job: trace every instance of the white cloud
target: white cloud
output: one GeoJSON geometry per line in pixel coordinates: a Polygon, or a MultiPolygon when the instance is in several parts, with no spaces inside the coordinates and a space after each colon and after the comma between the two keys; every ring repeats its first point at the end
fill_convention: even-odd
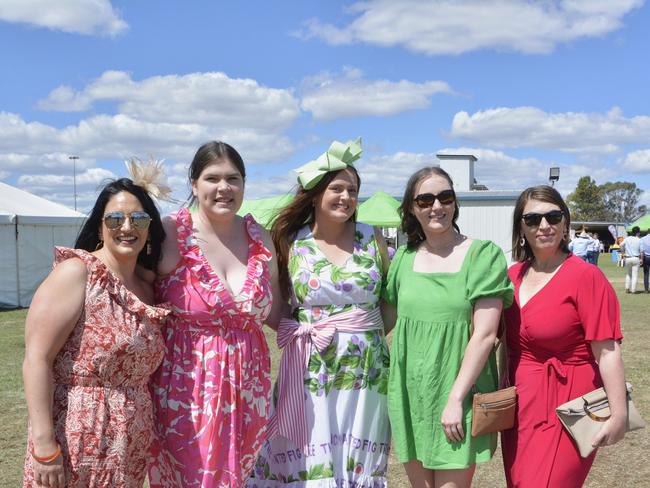
{"type": "Polygon", "coordinates": [[[326,74],[306,80],[306,87],[301,104],[303,109],[312,113],[316,120],[330,120],[338,118],[366,116],[387,116],[406,111],[426,108],[430,106],[432,95],[439,93],[451,93],[452,91],[448,84],[442,81],[429,81],[418,83],[406,80],[402,80],[395,82],[387,80],[363,80],[361,71],[351,68],[345,68],[343,76],[335,77],[326,74]]]}
{"type": "Polygon", "coordinates": [[[475,166],[475,177],[478,183],[486,185],[490,190],[521,190],[532,185],[548,184],[548,174],[550,166],[560,166],[562,175],[556,186],[561,193],[566,195],[575,189],[578,179],[588,174],[601,183],[616,177],[618,171],[607,166],[595,168],[590,165],[578,163],[567,164],[533,158],[519,158],[487,148],[473,147],[456,147],[442,149],[434,153],[397,152],[393,154],[373,157],[363,160],[357,165],[362,179],[361,196],[369,196],[380,189],[394,196],[401,196],[410,175],[424,166],[438,166],[440,163],[435,154],[473,154],[478,160],[475,166]]]}
{"type": "Polygon", "coordinates": [[[377,191],[382,190],[396,197],[402,195],[407,181],[412,173],[425,166],[437,166],[439,162],[434,153],[416,153],[399,151],[393,154],[364,158],[356,166],[359,171],[361,179],[361,187],[360,196],[365,197],[370,196],[377,191]]]}
{"type": "Polygon", "coordinates": [[[491,190],[521,190],[530,186],[548,184],[549,167],[560,167],[560,179],[554,186],[565,196],[574,190],[579,178],[588,175],[599,183],[603,183],[616,177],[619,172],[615,166],[586,164],[580,162],[566,163],[530,157],[518,158],[499,151],[486,148],[474,147],[443,148],[439,153],[473,154],[478,160],[475,166],[475,177],[478,183],[484,184],[491,190]]]}
{"type": "Polygon", "coordinates": [[[85,35],[104,35],[115,36],[128,29],[128,25],[121,17],[118,11],[114,8],[109,0],[1,0],[0,5],[0,20],[15,23],[23,23],[53,30],[85,35]]]}
{"type": "MultiPolygon", "coordinates": [[[[35,174],[24,174],[19,177],[18,182],[20,186],[31,190],[36,189],[44,189],[53,186],[59,186],[68,185],[72,187],[73,183],[73,175],[35,174]]],[[[112,172],[103,168],[90,168],[81,172],[76,175],[76,183],[78,190],[89,189],[93,189],[108,179],[113,179],[117,176],[112,172]]]]}
{"type": "MultiPolygon", "coordinates": [[[[282,133],[300,114],[297,100],[286,90],[267,89],[250,80],[231,80],[222,74],[190,75],[183,77],[156,77],[137,83],[131,81],[126,73],[108,72],[79,93],[69,92],[69,101],[75,106],[89,108],[94,101],[112,99],[120,101],[125,112],[112,115],[96,115],[61,129],[38,122],[26,122],[19,114],[0,112],[0,169],[16,168],[28,161],[43,161],[45,154],[57,154],[59,159],[66,159],[69,154],[80,155],[80,164],[91,159],[123,159],[136,155],[189,161],[200,144],[213,139],[225,140],[238,149],[247,162],[279,160],[289,155],[294,149],[294,144],[282,133]],[[209,103],[200,108],[198,95],[190,95],[193,82],[209,103]],[[202,90],[213,80],[212,95],[202,90]]],[[[62,104],[62,97],[49,97],[47,103],[53,108],[53,98],[62,104]]]]}
{"type": "Polygon", "coordinates": [[[490,49],[538,54],[551,52],[560,44],[583,38],[603,36],[620,28],[624,16],[643,4],[645,0],[619,0],[615,2],[604,0],[549,0],[534,2],[527,0],[433,0],[429,1],[413,0],[370,0],[354,4],[347,10],[357,17],[347,25],[340,27],[313,19],[308,20],[297,36],[305,38],[320,38],[333,45],[348,44],[358,42],[386,47],[401,46],[412,51],[429,55],[455,54],[484,49],[490,49]]]}
{"type": "Polygon", "coordinates": [[[571,152],[610,153],[617,151],[620,145],[646,142],[650,137],[650,116],[625,117],[619,109],[615,108],[604,114],[579,112],[549,113],[534,107],[525,107],[509,108],[502,107],[477,112],[471,115],[464,111],[456,113],[452,121],[451,136],[495,147],[531,147],[553,149],[571,152]]]}
{"type": "Polygon", "coordinates": [[[636,173],[650,173],[650,149],[646,149],[644,150],[639,150],[631,152],[622,160],[622,167],[629,171],[636,173]]]}
{"type": "Polygon", "coordinates": [[[121,71],[106,71],[82,90],[76,91],[66,86],[61,86],[52,91],[47,98],[39,102],[39,107],[46,110],[71,111],[88,111],[95,102],[110,101],[117,102],[119,113],[143,121],[153,122],[160,121],[182,124],[199,124],[222,128],[238,127],[276,132],[290,126],[300,114],[299,103],[290,90],[270,88],[260,85],[256,80],[230,78],[222,72],[193,73],[182,75],[155,76],[134,82],[129,73],[121,71]]]}

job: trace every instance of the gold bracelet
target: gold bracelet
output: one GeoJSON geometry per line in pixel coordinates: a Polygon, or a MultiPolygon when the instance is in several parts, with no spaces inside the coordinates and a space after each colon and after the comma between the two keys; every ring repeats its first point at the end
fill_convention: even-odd
{"type": "Polygon", "coordinates": [[[33,458],[33,459],[42,464],[51,462],[58,458],[61,454],[61,448],[59,444],[57,442],[57,448],[54,453],[48,456],[44,456],[42,457],[36,456],[33,449],[32,450],[31,454],[33,458]]]}

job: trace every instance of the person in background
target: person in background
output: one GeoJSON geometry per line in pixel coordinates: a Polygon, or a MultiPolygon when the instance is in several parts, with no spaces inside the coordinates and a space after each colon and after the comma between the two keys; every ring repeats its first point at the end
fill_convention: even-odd
{"type": "Polygon", "coordinates": [[[576,234],[573,240],[571,240],[568,246],[569,251],[570,251],[578,257],[588,262],[589,256],[589,251],[591,244],[592,239],[589,236],[584,226],[582,226],[576,234]]]}
{"type": "Polygon", "coordinates": [[[277,268],[271,236],[250,216],[236,216],[244,197],[245,169],[243,159],[233,147],[223,142],[211,141],[198,148],[189,169],[189,181],[192,190],[189,206],[196,203],[194,214],[186,206],[163,220],[169,238],[164,245],[155,288],[157,302],[169,302],[172,312],[164,330],[166,352],[161,366],[151,380],[159,441],[153,452],[154,460],[149,470],[149,487],[200,488],[241,487],[251,472],[266,432],[270,399],[270,357],[262,327],[265,322],[274,328],[278,318],[277,268]]]}
{"type": "Polygon", "coordinates": [[[640,228],[636,225],[621,244],[622,253],[625,260],[626,273],[625,288],[625,293],[636,293],[636,289],[638,280],[638,274],[640,266],[641,247],[640,232],[640,228]]]}
{"type": "Polygon", "coordinates": [[[601,243],[599,237],[597,233],[594,233],[590,235],[591,240],[590,244],[588,248],[588,257],[587,261],[592,264],[598,266],[598,260],[601,248],[601,243]]]}
{"type": "Polygon", "coordinates": [[[160,329],[168,310],[151,306],[154,301],[152,284],[142,279],[136,271],[137,265],[154,271],[158,263],[165,234],[156,205],[145,188],[153,189],[155,181],[122,178],[106,184],[101,191],[77,238],[74,249],[56,247],[54,269],[37,290],[28,313],[25,325],[25,356],[23,368],[24,385],[29,417],[29,435],[23,482],[25,487],[39,486],[61,488],[139,487],[143,485],[148,461],[149,448],[155,438],[151,397],[148,387],[149,378],[161,362],[164,352],[164,343],[160,329]]]}
{"type": "Polygon", "coordinates": [[[283,296],[291,302],[291,319],[282,319],[278,331],[278,344],[282,350],[275,408],[270,423],[269,436],[247,486],[251,488],[292,487],[385,487],[390,445],[390,429],[387,410],[387,390],[389,357],[380,310],[380,293],[389,262],[384,241],[379,230],[355,220],[361,178],[352,164],[362,155],[359,139],[342,144],[336,140],[322,156],[298,169],[299,188],[293,202],[283,209],[273,224],[272,233],[277,250],[283,296]]]}
{"type": "Polygon", "coordinates": [[[570,214],[565,202],[555,188],[544,185],[529,188],[523,191],[517,201],[513,215],[513,259],[516,263],[508,270],[515,287],[515,303],[505,311],[507,349],[510,381],[517,389],[518,401],[515,427],[502,432],[502,450],[508,488],[550,488],[581,487],[588,474],[597,451],[586,458],[581,457],[573,441],[556,416],[555,407],[605,385],[612,415],[603,424],[591,443],[597,447],[615,444],[625,436],[627,414],[626,391],[621,350],[620,307],[614,290],[599,268],[586,264],[567,249],[567,238],[570,226],[570,214]]]}
{"type": "Polygon", "coordinates": [[[649,285],[650,271],[650,227],[647,231],[645,236],[641,238],[641,246],[640,244],[641,257],[640,257],[643,270],[643,277],[644,289],[646,293],[650,293],[649,285]]]}
{"type": "Polygon", "coordinates": [[[407,244],[399,248],[391,264],[384,293],[386,324],[391,325],[397,319],[392,343],[389,385],[389,412],[397,460],[403,462],[412,487],[470,487],[476,465],[491,460],[496,447],[496,433],[471,438],[472,410],[472,391],[489,392],[497,390],[497,376],[494,346],[502,309],[512,303],[513,289],[507,274],[506,261],[502,250],[491,241],[474,239],[461,234],[457,225],[459,209],[451,177],[439,167],[428,167],[415,172],[408,181],[400,209],[402,230],[407,236],[407,244]]]}

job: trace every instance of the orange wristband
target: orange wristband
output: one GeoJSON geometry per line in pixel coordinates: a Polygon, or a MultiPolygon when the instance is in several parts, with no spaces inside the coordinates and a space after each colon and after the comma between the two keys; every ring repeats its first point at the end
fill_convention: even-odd
{"type": "Polygon", "coordinates": [[[52,454],[48,456],[40,457],[35,455],[34,451],[31,452],[33,459],[40,463],[48,463],[53,461],[58,458],[61,454],[61,448],[59,444],[57,444],[57,448],[55,452],[52,454]]]}

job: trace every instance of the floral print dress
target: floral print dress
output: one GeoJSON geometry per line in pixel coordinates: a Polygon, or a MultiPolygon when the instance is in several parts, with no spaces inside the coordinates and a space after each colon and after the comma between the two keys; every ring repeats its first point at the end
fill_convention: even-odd
{"type": "MultiPolygon", "coordinates": [[[[386,487],[386,473],[390,439],[386,393],[387,394],[389,355],[382,329],[376,329],[354,334],[337,331],[328,347],[322,353],[311,345],[309,362],[304,378],[305,407],[308,430],[308,445],[303,449],[282,436],[267,440],[247,486],[253,488],[285,486],[296,487],[386,487]]],[[[382,265],[373,227],[357,222],[354,253],[342,267],[332,264],[318,247],[308,226],[299,231],[290,252],[289,267],[293,291],[294,317],[301,323],[312,323],[359,308],[370,310],[378,308],[382,281],[382,265]]]]}
{"type": "MultiPolygon", "coordinates": [[[[154,439],[154,425],[151,396],[148,389],[149,378],[161,362],[164,352],[164,344],[160,329],[168,310],[144,304],[94,255],[79,249],[55,248],[55,265],[68,259],[79,258],[87,265],[87,277],[85,303],[81,316],[53,363],[54,392],[52,409],[56,441],[61,445],[67,488],[101,488],[105,487],[142,488],[146,474],[149,449],[154,439]]],[[[31,454],[31,431],[23,481],[25,488],[35,486],[31,454]]]]}
{"type": "Polygon", "coordinates": [[[244,217],[249,240],[247,274],[242,291],[233,296],[213,270],[196,242],[191,215],[187,209],[181,209],[176,216],[178,243],[181,259],[175,270],[158,281],[156,288],[157,301],[170,303],[172,312],[164,330],[166,351],[162,365],[151,381],[160,443],[154,449],[154,462],[149,471],[150,487],[207,488],[216,487],[236,488],[242,486],[253,467],[264,438],[268,420],[271,388],[269,351],[262,330],[263,322],[271,310],[271,287],[268,263],[273,255],[264,245],[259,226],[250,215],[244,217]]]}

